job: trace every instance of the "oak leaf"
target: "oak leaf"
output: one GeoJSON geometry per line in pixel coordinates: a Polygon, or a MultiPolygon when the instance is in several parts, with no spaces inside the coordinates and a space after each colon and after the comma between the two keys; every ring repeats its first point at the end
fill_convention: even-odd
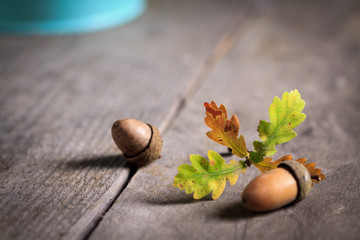
{"type": "Polygon", "coordinates": [[[262,141],[254,141],[253,144],[255,151],[250,153],[250,158],[253,163],[262,162],[264,156],[270,156],[276,153],[275,145],[287,142],[297,136],[296,132],[292,130],[300,124],[307,117],[302,111],[305,105],[305,101],[301,99],[300,93],[296,90],[289,92],[284,92],[281,99],[275,97],[269,108],[270,123],[261,119],[258,128],[259,136],[262,141]]]}
{"type": "Polygon", "coordinates": [[[209,161],[203,157],[197,154],[195,155],[190,155],[190,160],[192,165],[183,164],[178,167],[178,173],[174,179],[173,186],[185,191],[188,194],[194,193],[193,196],[194,199],[200,199],[207,195],[212,191],[212,197],[214,200],[221,196],[225,188],[227,179],[233,186],[236,182],[240,173],[244,173],[246,169],[245,163],[242,161],[238,162],[233,160],[229,164],[225,164],[225,160],[216,151],[209,150],[208,155],[209,161]]]}
{"type": "Polygon", "coordinates": [[[316,163],[306,163],[307,160],[304,158],[299,158],[301,159],[297,159],[296,161],[303,164],[306,167],[310,174],[312,181],[312,185],[315,181],[315,183],[319,184],[320,181],[325,179],[327,177],[321,172],[323,171],[319,168],[315,168],[316,164],[316,163]]]}
{"type": "Polygon", "coordinates": [[[242,158],[249,156],[246,145],[245,140],[243,134],[238,137],[240,125],[239,121],[236,115],[233,115],[229,121],[227,115],[227,111],[224,105],[220,105],[220,107],[217,107],[216,103],[212,101],[210,104],[206,102],[204,104],[206,110],[206,114],[205,121],[206,125],[213,130],[206,133],[209,138],[218,143],[228,147],[232,150],[232,153],[242,158]]]}
{"type": "MultiPolygon", "coordinates": [[[[264,172],[272,169],[277,168],[280,163],[285,161],[292,160],[292,156],[290,155],[286,155],[274,161],[273,162],[271,157],[265,157],[263,161],[256,163],[254,163],[254,166],[258,168],[260,172],[264,172]]],[[[296,161],[304,165],[304,166],[308,171],[311,177],[312,183],[318,183],[322,180],[326,178],[327,177],[323,174],[321,169],[317,168],[315,168],[316,164],[314,163],[306,163],[307,160],[304,158],[300,158],[296,160],[296,161]]]]}

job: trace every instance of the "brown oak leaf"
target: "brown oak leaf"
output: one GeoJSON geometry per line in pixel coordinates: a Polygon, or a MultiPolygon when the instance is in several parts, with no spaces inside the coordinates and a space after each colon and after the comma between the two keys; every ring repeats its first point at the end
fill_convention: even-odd
{"type": "Polygon", "coordinates": [[[236,115],[233,115],[229,121],[227,115],[227,111],[224,105],[220,105],[220,107],[217,107],[216,103],[212,101],[210,104],[206,102],[204,104],[206,110],[206,114],[205,121],[206,125],[213,130],[206,133],[209,138],[218,143],[228,147],[232,149],[232,153],[242,158],[249,156],[246,145],[245,140],[243,134],[238,137],[240,125],[239,121],[236,115]]]}
{"type": "Polygon", "coordinates": [[[299,158],[301,159],[297,159],[296,161],[303,164],[306,167],[310,174],[312,181],[312,185],[315,181],[315,183],[319,184],[320,181],[325,179],[327,177],[321,172],[323,171],[319,168],[315,168],[316,164],[316,163],[306,163],[307,160],[304,158],[299,158]]]}

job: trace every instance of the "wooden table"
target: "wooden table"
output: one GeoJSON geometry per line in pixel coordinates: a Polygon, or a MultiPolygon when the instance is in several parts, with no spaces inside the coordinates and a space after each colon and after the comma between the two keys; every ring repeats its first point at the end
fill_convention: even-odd
{"type": "MultiPolygon", "coordinates": [[[[0,239],[328,239],[360,239],[359,177],[360,109],[360,1],[221,1],[212,0],[179,1],[151,0],[146,13],[133,23],[111,30],[81,36],[31,37],[0,36],[0,239]],[[304,111],[307,115],[305,122],[296,129],[298,136],[289,143],[278,147],[277,157],[287,154],[306,158],[321,167],[328,178],[314,187],[306,200],[273,212],[257,214],[244,209],[240,203],[240,194],[248,182],[260,173],[253,167],[240,176],[238,182],[232,187],[227,186],[222,196],[214,202],[210,197],[198,201],[171,185],[179,164],[189,163],[188,154],[206,155],[209,148],[223,153],[226,149],[207,138],[203,102],[213,100],[226,106],[230,115],[235,114],[240,118],[241,132],[249,143],[259,138],[256,129],[259,119],[268,120],[267,109],[273,97],[297,88],[307,103],[304,111]],[[136,118],[159,127],[164,138],[163,157],[149,166],[139,169],[130,166],[113,143],[110,132],[113,121],[122,118],[136,118]]],[[[237,159],[233,155],[225,160],[237,159]]]]}

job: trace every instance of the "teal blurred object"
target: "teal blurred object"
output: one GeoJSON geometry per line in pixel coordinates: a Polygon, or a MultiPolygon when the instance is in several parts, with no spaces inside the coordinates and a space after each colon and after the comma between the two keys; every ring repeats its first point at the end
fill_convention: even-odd
{"type": "Polygon", "coordinates": [[[135,19],[145,11],[146,7],[146,0],[0,0],[0,33],[5,34],[72,34],[89,32],[109,28],[127,23],[135,19]]]}

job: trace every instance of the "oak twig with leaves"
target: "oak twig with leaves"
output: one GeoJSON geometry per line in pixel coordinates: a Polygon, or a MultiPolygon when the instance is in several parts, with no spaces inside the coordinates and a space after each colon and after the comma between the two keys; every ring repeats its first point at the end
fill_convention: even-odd
{"type": "MultiPolygon", "coordinates": [[[[281,99],[275,97],[269,108],[270,123],[261,119],[257,130],[259,133],[260,141],[253,141],[254,151],[248,151],[243,134],[238,137],[240,125],[236,115],[234,115],[228,120],[226,107],[222,105],[218,107],[215,102],[208,103],[204,103],[206,111],[205,124],[213,130],[205,134],[214,141],[231,149],[232,153],[237,156],[246,160],[233,161],[232,159],[228,165],[219,153],[212,150],[208,151],[208,160],[200,155],[190,155],[191,165],[183,164],[178,167],[179,172],[175,177],[173,185],[189,194],[193,193],[194,199],[200,199],[207,195],[212,191],[212,197],[214,200],[221,196],[225,188],[227,179],[231,186],[235,184],[240,174],[245,172],[247,168],[253,165],[262,172],[270,170],[277,167],[282,161],[292,160],[292,155],[287,155],[273,162],[270,156],[276,153],[275,146],[289,141],[298,135],[293,129],[303,122],[306,116],[302,111],[305,105],[305,102],[298,91],[296,90],[289,92],[284,92],[281,99]]],[[[315,168],[316,164],[312,163],[305,164],[307,159],[301,158],[296,161],[303,164],[308,170],[311,176],[313,182],[318,183],[326,177],[321,173],[321,169],[315,168]]]]}

